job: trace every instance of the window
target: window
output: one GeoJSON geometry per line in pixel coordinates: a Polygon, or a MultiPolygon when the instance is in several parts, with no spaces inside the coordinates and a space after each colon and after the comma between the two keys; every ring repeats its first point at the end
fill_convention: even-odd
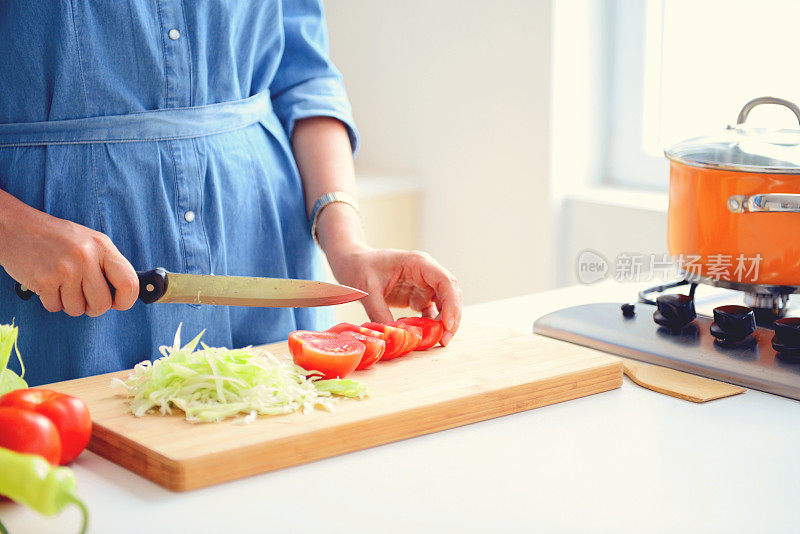
{"type": "MultiPolygon", "coordinates": [[[[609,4],[613,11],[609,36],[611,55],[609,84],[611,96],[606,179],[610,183],[665,190],[668,182],[668,163],[663,156],[664,148],[685,139],[719,131],[735,122],[742,105],[759,96],[781,97],[800,104],[800,71],[797,60],[800,49],[796,36],[800,17],[800,2],[793,0],[615,0],[609,4]]],[[[757,126],[800,129],[790,110],[775,106],[761,106],[752,112],[748,121],[757,126]]]]}

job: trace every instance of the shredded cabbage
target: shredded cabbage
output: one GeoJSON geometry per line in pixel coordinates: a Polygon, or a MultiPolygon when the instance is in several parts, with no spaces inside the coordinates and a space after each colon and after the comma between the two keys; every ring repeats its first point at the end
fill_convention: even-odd
{"type": "Polygon", "coordinates": [[[333,411],[333,395],[360,398],[366,396],[366,387],[359,382],[347,379],[321,380],[318,372],[305,370],[289,362],[282,362],[269,353],[252,348],[232,349],[209,347],[199,341],[204,331],[181,348],[179,325],[172,347],[163,346],[159,349],[163,357],[152,362],[144,361],[136,365],[126,380],[112,379],[112,386],[124,386],[130,399],[130,412],[139,417],[154,411],[164,414],[171,414],[174,407],[184,411],[187,422],[216,422],[239,415],[233,423],[245,424],[254,420],[257,415],[275,415],[301,411],[305,413],[320,408],[333,411]],[[195,350],[200,343],[203,349],[195,350]]]}
{"type": "Polygon", "coordinates": [[[19,389],[23,389],[28,387],[27,383],[23,380],[24,372],[24,366],[17,347],[18,327],[12,325],[5,324],[0,326],[0,396],[8,392],[19,389]],[[21,367],[21,377],[7,367],[7,366],[13,348],[21,367]]]}

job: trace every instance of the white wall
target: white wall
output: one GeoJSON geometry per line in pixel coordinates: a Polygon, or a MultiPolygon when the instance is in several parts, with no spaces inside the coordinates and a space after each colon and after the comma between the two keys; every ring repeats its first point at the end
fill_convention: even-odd
{"type": "Polygon", "coordinates": [[[551,201],[556,217],[555,285],[577,284],[576,263],[580,251],[590,249],[600,253],[612,266],[609,276],[613,276],[614,259],[621,253],[661,255],[667,251],[666,234],[667,193],[649,192],[609,186],[614,171],[608,159],[609,142],[615,135],[612,101],[621,95],[611,85],[611,70],[619,67],[607,43],[620,29],[614,27],[614,18],[609,0],[559,0],[553,4],[553,40],[551,160],[551,201]]]}
{"type": "Polygon", "coordinates": [[[356,163],[359,174],[411,175],[421,180],[422,200],[419,243],[456,274],[461,281],[467,304],[550,288],[554,284],[554,230],[548,182],[549,164],[551,20],[551,0],[505,0],[499,3],[474,0],[408,0],[400,1],[328,0],[327,11],[333,59],[343,72],[363,139],[363,149],[356,163]]]}
{"type": "MultiPolygon", "coordinates": [[[[571,194],[564,199],[559,216],[559,233],[561,237],[557,260],[559,267],[557,285],[570,285],[578,283],[577,262],[580,252],[588,249],[601,254],[609,264],[608,278],[613,278],[617,255],[623,254],[660,258],[667,253],[667,224],[666,220],[667,194],[642,191],[638,192],[609,188],[605,189],[593,188],[580,193],[571,194]]],[[[650,270],[646,261],[642,266],[642,273],[650,270]]]]}

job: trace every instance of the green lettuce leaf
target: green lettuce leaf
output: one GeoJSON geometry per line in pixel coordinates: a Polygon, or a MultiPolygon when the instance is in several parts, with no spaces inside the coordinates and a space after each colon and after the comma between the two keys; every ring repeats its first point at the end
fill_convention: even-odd
{"type": "Polygon", "coordinates": [[[24,366],[17,347],[18,329],[13,324],[0,325],[0,396],[10,391],[29,387],[23,379],[24,373],[24,366]],[[15,372],[7,368],[12,349],[15,351],[17,359],[20,364],[22,376],[18,376],[15,372]]]}
{"type": "Polygon", "coordinates": [[[6,393],[19,389],[24,389],[28,387],[27,383],[13,371],[9,369],[3,369],[0,373],[0,397],[6,393]]]}

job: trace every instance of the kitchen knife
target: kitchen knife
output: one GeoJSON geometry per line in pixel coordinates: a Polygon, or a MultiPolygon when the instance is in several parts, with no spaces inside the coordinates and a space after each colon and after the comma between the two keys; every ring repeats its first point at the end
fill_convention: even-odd
{"type": "MultiPolygon", "coordinates": [[[[369,294],[354,288],[323,282],[295,279],[207,275],[170,273],[160,267],[149,271],[137,271],[140,286],[139,299],[146,303],[173,303],[268,307],[307,307],[336,305],[361,299],[369,294]]],[[[27,301],[34,293],[16,282],[15,289],[20,298],[27,301]]]]}

